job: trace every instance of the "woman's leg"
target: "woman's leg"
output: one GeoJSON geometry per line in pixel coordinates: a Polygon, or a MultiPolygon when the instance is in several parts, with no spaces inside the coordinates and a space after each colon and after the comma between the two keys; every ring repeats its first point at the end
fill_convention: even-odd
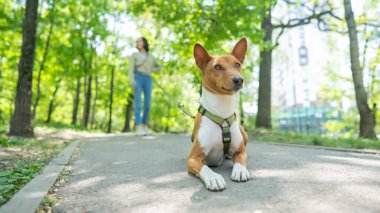
{"type": "Polygon", "coordinates": [[[134,109],[135,121],[135,125],[138,126],[142,124],[141,115],[141,98],[143,87],[143,80],[141,75],[137,73],[136,72],[135,77],[136,87],[134,97],[134,103],[135,111],[134,109]]]}
{"type": "Polygon", "coordinates": [[[149,116],[150,110],[151,101],[152,85],[152,78],[149,76],[144,76],[144,110],[142,119],[142,123],[145,125],[149,124],[148,123],[149,116]]]}

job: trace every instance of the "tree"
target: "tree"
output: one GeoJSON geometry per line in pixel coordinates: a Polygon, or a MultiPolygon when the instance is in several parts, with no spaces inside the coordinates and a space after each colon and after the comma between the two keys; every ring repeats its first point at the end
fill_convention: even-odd
{"type": "Polygon", "coordinates": [[[45,61],[46,63],[47,55],[49,50],[51,37],[53,31],[54,21],[54,13],[55,15],[54,8],[55,2],[56,1],[52,0],[51,5],[50,20],[50,24],[48,33],[48,37],[47,37],[44,51],[42,60],[38,71],[37,86],[37,91],[36,98],[33,105],[33,119],[35,118],[38,105],[41,95],[41,76],[44,69],[45,61]]]}
{"type": "Polygon", "coordinates": [[[45,123],[49,123],[51,122],[51,118],[56,106],[54,102],[55,102],[55,100],[57,93],[60,88],[60,83],[61,79],[58,79],[56,83],[56,86],[50,98],[50,101],[48,109],[47,118],[45,122],[45,123]]]}
{"type": "MultiPolygon", "coordinates": [[[[271,119],[271,77],[272,55],[272,47],[265,47],[260,50],[260,57],[261,61],[260,62],[259,77],[258,100],[258,109],[256,121],[256,127],[272,128],[271,119]]],[[[261,24],[261,28],[265,34],[263,41],[271,43],[272,39],[273,28],[271,18],[272,17],[271,12],[272,4],[268,5],[270,6],[263,10],[263,18],[261,24]]]]}
{"type": "Polygon", "coordinates": [[[133,102],[134,98],[133,93],[130,93],[128,96],[127,100],[128,100],[125,111],[125,118],[124,127],[122,131],[123,132],[127,132],[131,131],[130,124],[131,119],[132,115],[133,102]]]}
{"type": "Polygon", "coordinates": [[[366,138],[377,138],[374,130],[375,124],[374,117],[371,110],[368,105],[367,95],[363,85],[363,80],[359,57],[360,53],[359,52],[358,39],[355,19],[351,4],[351,0],[344,0],[344,4],[345,18],[348,30],[350,49],[351,68],[353,81],[355,90],[355,95],[360,117],[360,131],[359,136],[366,138]]]}
{"type": "Polygon", "coordinates": [[[79,77],[77,77],[76,88],[75,93],[74,106],[73,104],[72,119],[71,124],[74,125],[78,124],[77,123],[78,107],[79,109],[80,96],[81,80],[81,78],[79,77]]]}
{"type": "MultiPolygon", "coordinates": [[[[2,75],[2,62],[1,62],[3,58],[3,55],[1,55],[0,60],[0,97],[2,97],[2,80],[3,82],[2,75]]],[[[2,109],[0,107],[0,123],[3,124],[4,122],[2,109]]]]}
{"type": "Polygon", "coordinates": [[[19,75],[17,83],[17,86],[15,102],[15,107],[11,122],[10,133],[8,134],[17,136],[34,137],[33,126],[33,121],[31,109],[32,88],[33,70],[35,50],[36,32],[37,27],[38,7],[38,0],[27,0],[26,3],[25,14],[23,28],[23,37],[21,57],[19,63],[19,67],[18,71],[19,75]]]}
{"type": "Polygon", "coordinates": [[[107,133],[110,133],[112,130],[112,114],[113,104],[114,88],[114,82],[115,70],[115,66],[112,66],[111,73],[110,87],[109,100],[109,118],[107,130],[107,133]]]}

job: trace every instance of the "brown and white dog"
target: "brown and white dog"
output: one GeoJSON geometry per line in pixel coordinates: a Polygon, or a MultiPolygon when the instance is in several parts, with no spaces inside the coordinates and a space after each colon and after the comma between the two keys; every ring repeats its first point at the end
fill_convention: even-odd
{"type": "MultiPolygon", "coordinates": [[[[246,167],[247,163],[246,145],[248,137],[242,126],[238,125],[237,112],[237,92],[243,87],[242,67],[247,49],[247,41],[244,37],[234,47],[230,55],[218,56],[210,56],[204,48],[200,44],[196,44],[194,48],[194,56],[196,64],[202,72],[202,93],[200,103],[207,111],[224,119],[235,114],[235,119],[230,126],[231,141],[227,155],[232,156],[234,163],[231,176],[231,180],[240,182],[249,180],[249,172],[246,167]]],[[[188,171],[197,176],[205,183],[207,189],[215,191],[226,189],[226,184],[222,176],[212,171],[208,166],[219,166],[225,158],[224,147],[222,140],[222,127],[199,112],[196,116],[193,130],[192,139],[193,143],[189,154],[188,165],[188,171]]]]}

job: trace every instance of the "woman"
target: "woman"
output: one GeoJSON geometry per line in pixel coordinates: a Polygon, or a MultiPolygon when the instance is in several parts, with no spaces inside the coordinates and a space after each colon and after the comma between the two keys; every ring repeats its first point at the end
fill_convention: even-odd
{"type": "Polygon", "coordinates": [[[161,70],[161,66],[158,64],[156,59],[149,52],[149,45],[147,41],[143,36],[136,41],[136,47],[138,50],[138,52],[132,54],[129,65],[129,78],[132,87],[134,91],[134,103],[135,109],[134,113],[135,117],[136,133],[139,136],[150,134],[150,131],[148,127],[148,121],[151,101],[152,85],[152,79],[151,74],[154,72],[158,72],[161,70]],[[144,102],[143,115],[141,118],[141,110],[142,106],[141,102],[141,96],[144,92],[144,102]]]}

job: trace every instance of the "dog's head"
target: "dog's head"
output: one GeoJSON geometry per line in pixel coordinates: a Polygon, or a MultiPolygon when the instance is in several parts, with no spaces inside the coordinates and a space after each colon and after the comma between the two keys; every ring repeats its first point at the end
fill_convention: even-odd
{"type": "Polygon", "coordinates": [[[202,84],[206,89],[215,94],[224,95],[233,95],[242,88],[243,84],[242,67],[247,49],[247,41],[245,37],[236,44],[231,53],[232,54],[221,56],[210,56],[207,52],[204,47],[197,43],[194,47],[194,56],[196,64],[202,72],[202,84]]]}

